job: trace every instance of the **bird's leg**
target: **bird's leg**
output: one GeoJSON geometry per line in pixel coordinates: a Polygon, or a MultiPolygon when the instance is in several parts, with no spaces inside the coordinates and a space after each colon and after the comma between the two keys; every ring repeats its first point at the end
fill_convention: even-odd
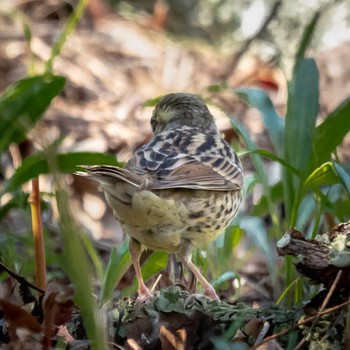
{"type": "Polygon", "coordinates": [[[131,237],[129,244],[129,249],[133,266],[135,271],[136,277],[138,281],[138,293],[137,302],[143,302],[152,296],[152,292],[148,289],[144,283],[141,272],[140,263],[140,259],[142,251],[141,247],[141,243],[136,240],[132,238],[131,237]]]}
{"type": "Polygon", "coordinates": [[[192,255],[189,247],[186,247],[184,252],[178,254],[179,258],[182,262],[196,277],[201,283],[205,290],[204,294],[216,300],[220,300],[216,293],[214,288],[213,287],[205,278],[191,260],[192,255]]]}

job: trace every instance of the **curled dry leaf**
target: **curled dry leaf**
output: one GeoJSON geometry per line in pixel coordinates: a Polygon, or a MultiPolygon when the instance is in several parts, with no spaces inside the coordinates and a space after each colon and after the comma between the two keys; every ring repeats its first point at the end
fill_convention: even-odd
{"type": "Polygon", "coordinates": [[[66,287],[61,293],[54,284],[49,284],[47,288],[44,296],[42,306],[43,304],[44,322],[43,320],[44,334],[44,338],[48,341],[58,331],[59,327],[65,324],[71,317],[72,312],[74,308],[74,303],[72,299],[73,295],[73,291],[71,287],[66,287]]]}
{"type": "Polygon", "coordinates": [[[42,327],[36,318],[28,312],[17,305],[11,303],[5,300],[0,299],[0,310],[3,311],[5,319],[6,319],[8,326],[9,335],[12,340],[17,338],[16,332],[19,328],[23,329],[24,328],[30,331],[30,332],[37,333],[41,332],[42,327]]]}
{"type": "Polygon", "coordinates": [[[53,324],[57,326],[64,325],[71,317],[72,312],[74,308],[73,295],[73,289],[70,287],[65,287],[65,289],[61,291],[58,290],[57,285],[49,284],[46,290],[43,300],[43,307],[44,319],[50,315],[54,314],[53,320],[53,324]]]}

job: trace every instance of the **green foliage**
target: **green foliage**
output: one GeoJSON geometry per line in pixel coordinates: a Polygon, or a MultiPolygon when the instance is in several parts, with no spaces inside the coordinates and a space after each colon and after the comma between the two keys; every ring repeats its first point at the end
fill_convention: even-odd
{"type": "MultiPolygon", "coordinates": [[[[168,253],[161,251],[154,251],[148,258],[144,263],[141,268],[142,275],[144,280],[146,281],[151,277],[160,272],[165,268],[168,260],[168,253]]],[[[137,281],[135,276],[133,283],[129,288],[125,288],[122,293],[124,297],[131,296],[129,295],[137,290],[137,281]]]]}
{"type": "MultiPolygon", "coordinates": [[[[315,233],[326,210],[339,222],[350,216],[350,177],[347,165],[340,162],[336,156],[337,149],[350,129],[350,98],[347,99],[316,127],[316,120],[319,109],[319,74],[314,60],[304,57],[313,35],[319,17],[317,13],[306,30],[297,53],[292,79],[289,83],[287,111],[284,119],[278,114],[266,93],[259,89],[241,88],[232,91],[253,107],[259,110],[273,147],[272,151],[258,149],[245,128],[234,118],[230,117],[231,123],[247,147],[241,152],[241,156],[250,156],[256,172],[245,180],[246,197],[259,184],[262,188],[262,198],[237,225],[237,221],[208,250],[205,256],[199,252],[194,252],[194,263],[209,272],[216,288],[240,277],[232,270],[231,263],[235,250],[241,244],[244,230],[252,243],[266,255],[271,278],[276,292],[280,292],[277,283],[278,272],[275,260],[275,252],[270,243],[270,238],[279,238],[284,229],[294,225],[303,230],[311,226],[311,236],[315,233]],[[271,185],[262,158],[282,165],[282,175],[276,184],[271,185]],[[264,225],[263,217],[271,217],[271,226],[264,225]],[[280,215],[281,203],[285,209],[285,217],[280,215]]],[[[92,243],[76,224],[69,206],[68,196],[59,176],[63,173],[73,173],[82,165],[105,164],[121,166],[113,156],[92,152],[71,152],[62,154],[57,152],[59,141],[55,141],[44,150],[29,155],[10,178],[5,181],[0,193],[0,198],[11,197],[6,203],[0,207],[0,220],[16,209],[22,210],[29,218],[28,194],[23,192],[21,186],[32,179],[44,174],[52,176],[55,191],[51,195],[57,202],[63,249],[61,254],[55,253],[53,248],[48,247],[50,263],[59,265],[69,277],[76,289],[76,302],[81,310],[88,335],[94,349],[104,349],[106,336],[99,307],[105,304],[113,295],[113,291],[131,264],[130,256],[126,241],[117,249],[113,247],[108,263],[104,266],[96,249],[92,243]],[[96,301],[93,296],[93,277],[100,283],[101,291],[96,301]]],[[[63,90],[65,78],[51,74],[54,59],[60,52],[65,41],[76,25],[86,5],[86,1],[81,0],[52,50],[51,57],[46,65],[46,73],[22,79],[9,87],[0,98],[0,155],[5,153],[11,143],[20,143],[27,137],[28,133],[42,117],[52,101],[63,90]]],[[[7,242],[0,246],[1,257],[24,266],[23,272],[30,274],[34,269],[31,263],[33,255],[32,240],[27,237],[15,237],[9,232],[7,242]],[[16,257],[15,246],[19,242],[26,247],[25,257],[16,257]],[[26,258],[30,263],[24,264],[26,258]]],[[[154,252],[142,266],[142,273],[145,280],[158,273],[166,266],[168,255],[163,252],[154,252]]],[[[286,289],[282,292],[279,303],[292,292],[300,302],[300,280],[295,278],[289,261],[284,268],[286,272],[286,289]]],[[[214,339],[216,348],[232,348],[224,339],[214,339]]],[[[137,285],[135,279],[131,287],[123,291],[122,295],[127,296],[136,291],[137,285]]],[[[154,105],[158,99],[147,101],[146,105],[154,105]]],[[[26,37],[30,40],[30,29],[26,26],[26,37]]]]}
{"type": "Polygon", "coordinates": [[[100,297],[100,301],[102,305],[106,302],[111,299],[114,290],[116,286],[120,281],[131,264],[131,260],[127,242],[125,241],[118,250],[113,246],[110,257],[103,277],[102,288],[100,297]]]}
{"type": "MultiPolygon", "coordinates": [[[[69,207],[68,195],[61,183],[58,172],[72,172],[77,170],[77,165],[86,164],[119,164],[111,157],[95,153],[79,153],[57,154],[57,142],[53,142],[46,151],[34,153],[25,160],[1,190],[0,196],[12,197],[5,205],[0,207],[0,217],[7,215],[12,209],[17,208],[23,209],[29,213],[29,207],[25,202],[29,195],[22,193],[21,185],[39,175],[44,174],[52,174],[55,191],[54,195],[57,203],[62,244],[62,254],[58,254],[53,260],[51,255],[48,260],[59,264],[70,278],[75,287],[75,302],[79,307],[84,320],[85,327],[92,349],[106,349],[106,335],[101,313],[93,296],[92,273],[94,266],[98,276],[102,277],[102,266],[96,250],[77,227],[69,207]]],[[[44,74],[25,78],[11,85],[0,97],[0,153],[5,152],[11,143],[19,143],[25,140],[29,131],[36,125],[52,101],[63,89],[65,82],[65,78],[53,75],[51,72],[54,60],[59,54],[65,42],[78,23],[87,4],[87,0],[80,0],[66,26],[60,34],[52,49],[51,57],[46,63],[46,70],[44,74]]],[[[13,259],[11,266],[17,264],[24,264],[25,258],[23,253],[20,258],[8,249],[8,245],[16,246],[14,237],[9,234],[10,239],[5,243],[1,245],[0,251],[2,258],[13,259]]],[[[31,238],[27,242],[23,242],[27,254],[33,251],[31,238]]],[[[31,34],[28,26],[24,26],[26,39],[30,42],[31,34]]],[[[26,263],[22,273],[29,274],[28,267],[33,271],[32,265],[26,263]]],[[[20,237],[15,237],[18,242],[20,237]]],[[[29,261],[34,261],[32,257],[29,261]]]]}
{"type": "MultiPolygon", "coordinates": [[[[316,233],[325,211],[332,212],[336,220],[343,221],[349,218],[349,211],[344,218],[344,211],[338,211],[339,203],[348,208],[350,203],[349,198],[350,177],[346,164],[341,164],[335,155],[336,149],[342,142],[345,135],[350,131],[350,103],[349,98],[344,101],[316,127],[316,121],[319,111],[319,75],[315,60],[304,57],[306,50],[310,43],[319,17],[317,12],[306,29],[297,52],[292,77],[288,84],[288,93],[287,110],[284,120],[279,116],[265,92],[259,89],[247,88],[240,88],[233,91],[251,106],[259,110],[273,147],[273,151],[257,149],[242,125],[230,117],[232,124],[245,143],[247,149],[241,152],[242,156],[249,154],[256,171],[255,179],[250,186],[250,190],[257,184],[261,184],[263,188],[263,194],[259,204],[252,209],[251,216],[245,216],[241,221],[241,227],[245,229],[252,241],[266,253],[270,266],[274,266],[273,258],[267,244],[267,233],[263,224],[255,215],[271,216],[272,222],[268,235],[280,237],[284,230],[293,225],[305,233],[311,226],[312,236],[316,233]],[[282,167],[282,173],[278,183],[272,187],[268,182],[268,176],[264,168],[261,157],[267,158],[271,161],[279,163],[282,167]],[[282,203],[285,210],[285,217],[277,216],[278,208],[282,203]]],[[[285,264],[287,289],[283,292],[282,296],[289,296],[289,288],[291,292],[295,286],[295,275],[292,268],[291,261],[288,257],[285,264]]],[[[296,301],[301,301],[298,287],[295,291],[296,301]]],[[[272,280],[275,275],[271,274],[272,280]]]]}
{"type": "Polygon", "coordinates": [[[249,88],[238,88],[234,90],[236,94],[244,100],[253,107],[258,109],[261,113],[266,129],[270,137],[270,139],[277,153],[281,152],[283,148],[283,142],[284,120],[279,115],[276,111],[271,100],[266,93],[259,89],[249,88]]]}
{"type": "Polygon", "coordinates": [[[58,95],[63,88],[66,80],[62,77],[48,74],[32,77],[23,79],[7,88],[0,98],[0,152],[4,151],[11,143],[18,143],[24,140],[28,132],[34,127],[36,123],[41,117],[50,104],[53,98],[58,95]]]}
{"type": "Polygon", "coordinates": [[[75,294],[75,302],[79,307],[84,320],[85,328],[91,342],[91,349],[105,349],[106,335],[102,315],[99,309],[92,293],[93,289],[91,275],[92,266],[87,254],[82,243],[83,239],[82,236],[83,234],[77,226],[70,210],[68,196],[66,192],[60,188],[58,179],[56,182],[56,199],[60,217],[60,223],[63,251],[61,262],[63,269],[68,275],[70,279],[74,284],[75,294]]]}
{"type": "Polygon", "coordinates": [[[316,129],[314,134],[312,147],[313,157],[313,166],[314,168],[326,162],[331,156],[331,155],[342,142],[345,136],[350,131],[350,98],[348,98],[340,104],[316,129]]]}

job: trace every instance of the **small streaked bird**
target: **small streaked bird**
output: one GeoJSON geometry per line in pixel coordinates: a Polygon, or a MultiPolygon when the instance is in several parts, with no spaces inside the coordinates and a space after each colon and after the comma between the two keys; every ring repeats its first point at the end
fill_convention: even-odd
{"type": "Polygon", "coordinates": [[[191,271],[201,283],[207,296],[218,299],[215,290],[191,261],[192,249],[205,246],[223,232],[235,216],[242,200],[243,174],[241,163],[231,147],[221,136],[216,126],[214,118],[201,98],[196,95],[184,93],[174,93],[164,96],[157,104],[151,118],[151,124],[154,136],[149,142],[136,151],[124,168],[109,166],[94,166],[86,167],[86,175],[99,182],[104,190],[106,199],[126,234],[131,237],[129,245],[132,261],[138,281],[138,301],[143,301],[152,295],[142,279],[139,261],[143,247],[177,254],[182,263],[191,271]]]}

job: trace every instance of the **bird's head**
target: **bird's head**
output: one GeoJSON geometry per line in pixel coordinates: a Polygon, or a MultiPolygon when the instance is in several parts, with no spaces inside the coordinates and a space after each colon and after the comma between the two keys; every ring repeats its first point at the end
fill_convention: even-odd
{"type": "Polygon", "coordinates": [[[208,132],[217,130],[214,118],[208,109],[202,98],[196,95],[185,93],[173,93],[165,96],[158,102],[154,110],[151,120],[152,129],[155,135],[159,134],[161,132],[185,126],[200,128],[208,132]]]}

